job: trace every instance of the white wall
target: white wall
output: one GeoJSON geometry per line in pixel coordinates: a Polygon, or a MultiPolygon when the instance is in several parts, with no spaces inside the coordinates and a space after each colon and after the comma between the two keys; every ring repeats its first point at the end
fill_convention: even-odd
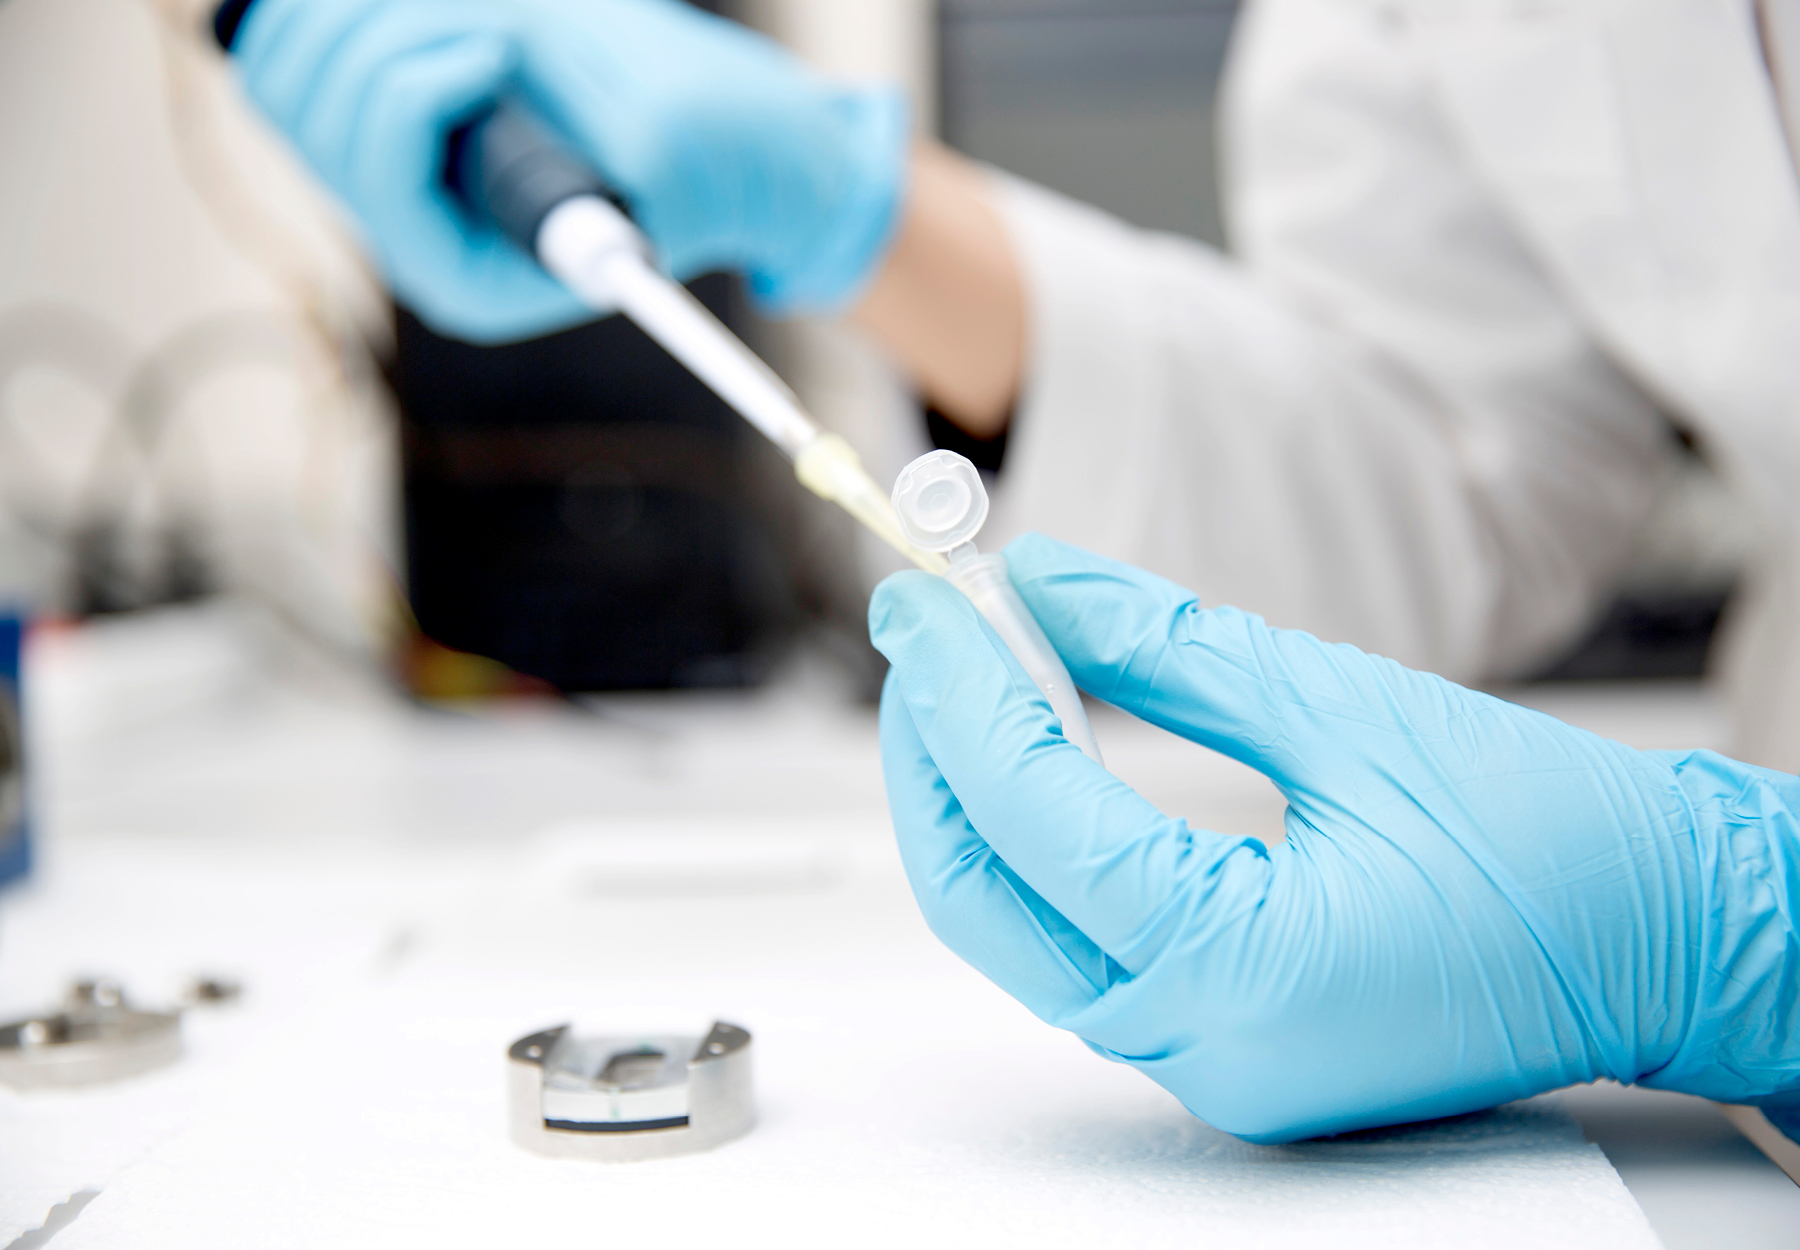
{"type": "Polygon", "coordinates": [[[229,588],[253,593],[341,643],[361,640],[392,603],[394,464],[390,421],[367,377],[363,338],[386,334],[384,302],[334,214],[282,146],[245,109],[218,55],[198,40],[180,44],[144,0],[0,0],[0,502],[14,555],[24,549],[52,606],[67,602],[69,562],[53,543],[20,541],[15,524],[22,515],[42,530],[67,530],[112,507],[127,512],[139,542],[174,517],[197,524],[213,576],[229,588]],[[118,439],[123,404],[145,417],[161,393],[169,413],[152,457],[132,456],[118,439]]]}

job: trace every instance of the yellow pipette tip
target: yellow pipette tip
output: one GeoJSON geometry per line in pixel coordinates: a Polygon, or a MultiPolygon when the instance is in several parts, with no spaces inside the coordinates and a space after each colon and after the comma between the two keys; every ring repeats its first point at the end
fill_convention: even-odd
{"type": "Polygon", "coordinates": [[[822,433],[802,447],[794,458],[796,477],[813,493],[840,506],[890,546],[925,571],[942,577],[949,568],[944,556],[918,549],[905,538],[895,517],[889,495],[880,489],[864,468],[855,450],[837,434],[822,433]]]}

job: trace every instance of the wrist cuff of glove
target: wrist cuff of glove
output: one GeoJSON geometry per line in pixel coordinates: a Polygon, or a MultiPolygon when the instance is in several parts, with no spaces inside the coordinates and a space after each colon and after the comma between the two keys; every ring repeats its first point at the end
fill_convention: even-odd
{"type": "Polygon", "coordinates": [[[750,274],[750,295],[759,312],[778,317],[837,314],[855,303],[889,248],[900,220],[910,140],[910,118],[905,98],[898,89],[882,87],[846,91],[837,103],[843,112],[851,158],[850,188],[833,216],[834,228],[811,240],[793,265],[780,271],[761,270],[750,274]]]}

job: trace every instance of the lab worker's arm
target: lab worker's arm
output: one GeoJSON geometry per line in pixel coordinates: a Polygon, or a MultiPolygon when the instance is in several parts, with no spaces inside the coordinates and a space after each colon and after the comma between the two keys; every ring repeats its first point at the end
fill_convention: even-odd
{"type": "Polygon", "coordinates": [[[1027,184],[996,177],[994,190],[1027,272],[1029,345],[990,528],[1001,540],[1033,528],[1201,587],[1208,598],[1450,676],[1471,679],[1515,673],[1573,640],[1623,561],[1654,484],[1665,434],[1648,406],[1621,431],[1578,397],[1553,423],[1498,405],[1477,412],[1457,402],[1405,359],[1297,301],[1238,263],[1190,241],[1141,232],[1027,184]]]}
{"type": "Polygon", "coordinates": [[[917,158],[905,226],[856,315],[891,347],[941,407],[978,432],[1012,419],[991,530],[1007,535],[1034,528],[1149,567],[1270,618],[1463,679],[1522,673],[1571,643],[1610,594],[1675,449],[1657,407],[1617,369],[1531,256],[1444,127],[1406,30],[1361,7],[1307,0],[1262,0],[1242,17],[1224,101],[1225,180],[1236,255],[1138,229],[1004,175],[931,174],[953,156],[917,158]],[[978,197],[999,227],[982,225],[978,197]],[[971,260],[984,236],[993,254],[971,260]],[[930,266],[950,280],[920,280],[930,266]]]}
{"type": "Polygon", "coordinates": [[[882,343],[932,403],[964,429],[983,439],[997,435],[1009,422],[1024,374],[1027,340],[1025,276],[995,199],[990,176],[982,168],[931,140],[920,140],[912,149],[904,206],[894,239],[850,313],[850,321],[882,343]]]}

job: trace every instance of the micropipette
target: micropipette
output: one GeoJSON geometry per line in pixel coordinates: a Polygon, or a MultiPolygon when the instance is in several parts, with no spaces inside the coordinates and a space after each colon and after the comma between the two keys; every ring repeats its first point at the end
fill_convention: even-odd
{"type": "Polygon", "coordinates": [[[805,412],[795,395],[750,349],[679,284],[654,269],[645,237],[608,196],[596,177],[519,105],[507,102],[453,139],[452,168],[460,192],[584,303],[600,313],[622,312],[792,459],[798,479],[814,493],[842,507],[885,542],[924,570],[941,575],[949,568],[945,558],[909,544],[896,522],[888,495],[870,478],[853,448],[839,436],[821,430],[805,412]]]}
{"type": "Polygon", "coordinates": [[[782,381],[683,287],[654,268],[647,241],[591,172],[519,105],[507,102],[453,138],[451,168],[461,193],[588,306],[602,313],[621,311],[728,403],[793,461],[798,479],[816,494],[838,504],[897,551],[928,572],[945,576],[971,600],[1036,683],[1062,722],[1065,736],[1097,763],[1102,758],[1076,689],[1063,663],[1011,583],[1003,555],[978,553],[972,541],[987,515],[987,495],[973,464],[951,452],[935,452],[916,461],[900,474],[892,499],[872,481],[854,450],[839,436],[820,430],[782,381]]]}

